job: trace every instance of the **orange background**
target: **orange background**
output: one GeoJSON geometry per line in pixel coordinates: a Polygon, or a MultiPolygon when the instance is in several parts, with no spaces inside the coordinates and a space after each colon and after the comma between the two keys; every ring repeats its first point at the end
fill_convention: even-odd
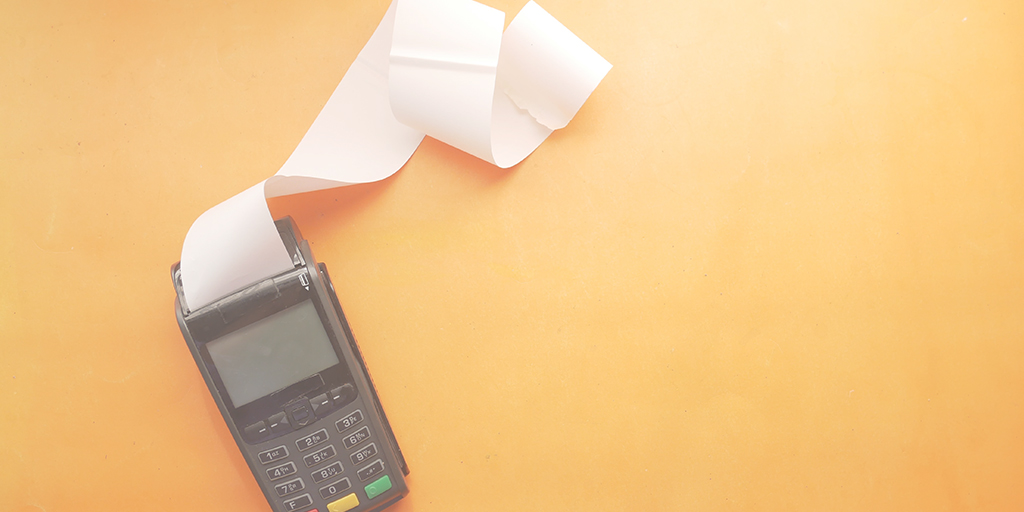
{"type": "MultiPolygon", "coordinates": [[[[429,138],[396,176],[379,183],[273,201],[275,215],[292,214],[329,269],[412,470],[409,495],[394,511],[645,510],[1024,510],[1024,5],[1019,2],[762,0],[655,2],[543,0],[542,5],[616,66],[573,121],[520,165],[504,172],[429,138]]],[[[247,511],[268,509],[201,380],[175,323],[169,273],[190,223],[205,210],[275,172],[291,152],[387,9],[385,0],[282,2],[3,2],[0,18],[0,511],[161,510],[247,511]]],[[[524,0],[485,2],[514,16],[524,0]]]]}

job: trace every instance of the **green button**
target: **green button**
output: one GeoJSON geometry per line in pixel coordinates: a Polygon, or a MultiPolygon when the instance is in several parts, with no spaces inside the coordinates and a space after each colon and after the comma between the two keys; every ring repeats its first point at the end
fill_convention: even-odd
{"type": "Polygon", "coordinates": [[[372,499],[382,494],[392,488],[392,484],[388,475],[386,475],[363,487],[369,500],[372,499]]]}

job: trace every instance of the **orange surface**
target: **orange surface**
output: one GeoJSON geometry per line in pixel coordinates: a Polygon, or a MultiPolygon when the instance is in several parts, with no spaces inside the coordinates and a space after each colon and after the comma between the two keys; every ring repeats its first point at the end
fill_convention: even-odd
{"type": "MultiPolygon", "coordinates": [[[[1024,5],[1017,1],[882,1],[589,2],[545,0],[541,4],[616,66],[573,121],[518,167],[503,172],[429,138],[400,173],[381,183],[275,201],[275,214],[292,214],[329,267],[412,470],[411,493],[395,512],[562,510],[1020,510],[1024,508],[1024,5]]],[[[190,223],[204,210],[272,174],[290,153],[386,10],[385,1],[363,2],[3,2],[0,19],[0,511],[165,510],[268,511],[205,388],[175,324],[169,273],[190,223]]],[[[513,15],[525,1],[486,2],[513,15]]]]}

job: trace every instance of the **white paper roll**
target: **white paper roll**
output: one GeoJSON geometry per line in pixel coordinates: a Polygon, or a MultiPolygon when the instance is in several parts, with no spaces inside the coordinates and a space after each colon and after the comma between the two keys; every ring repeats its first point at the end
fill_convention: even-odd
{"type": "Polygon", "coordinates": [[[531,0],[503,32],[504,13],[470,0],[394,0],[381,22],[291,156],[275,175],[203,213],[192,225],[184,240],[181,258],[182,285],[189,308],[195,310],[252,283],[292,268],[292,262],[279,236],[266,203],[266,198],[385,179],[404,166],[426,133],[502,168],[514,166],[539,146],[553,130],[565,126],[612,67],[608,62],[531,0]]]}

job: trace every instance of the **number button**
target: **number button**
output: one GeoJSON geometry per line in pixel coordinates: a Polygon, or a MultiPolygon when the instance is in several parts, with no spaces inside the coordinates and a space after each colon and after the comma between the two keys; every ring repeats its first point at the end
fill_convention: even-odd
{"type": "Polygon", "coordinates": [[[283,497],[301,490],[304,488],[304,483],[301,478],[299,478],[275,486],[275,490],[279,497],[283,497]]]}
{"type": "Polygon", "coordinates": [[[258,458],[262,464],[267,464],[279,460],[288,456],[288,451],[286,447],[282,445],[259,453],[258,458]]]}
{"type": "Polygon", "coordinates": [[[370,432],[368,427],[364,425],[364,427],[356,431],[344,438],[344,444],[346,449],[350,449],[362,442],[370,438],[370,432]]]}
{"type": "Polygon", "coordinates": [[[343,432],[363,421],[363,415],[361,410],[357,410],[342,418],[336,422],[336,427],[339,433],[343,432]]]}
{"type": "Polygon", "coordinates": [[[320,483],[343,472],[343,468],[340,462],[335,462],[335,463],[325,467],[312,473],[312,478],[315,483],[320,483]]]}
{"type": "Polygon", "coordinates": [[[288,462],[288,463],[268,469],[266,470],[268,477],[271,481],[279,479],[297,473],[296,465],[292,462],[288,462]]]}
{"type": "Polygon", "coordinates": [[[328,446],[318,451],[308,455],[303,458],[304,462],[307,467],[311,467],[336,456],[336,451],[332,445],[328,445],[328,446]]]}
{"type": "Polygon", "coordinates": [[[335,482],[319,489],[319,493],[324,500],[347,490],[352,486],[348,478],[343,478],[335,482]]]}
{"type": "Polygon", "coordinates": [[[322,429],[295,441],[299,451],[304,451],[313,447],[327,440],[328,436],[326,429],[322,429]]]}
{"type": "Polygon", "coordinates": [[[351,455],[351,459],[354,464],[360,464],[364,462],[378,453],[375,443],[371,443],[351,455]]]}

